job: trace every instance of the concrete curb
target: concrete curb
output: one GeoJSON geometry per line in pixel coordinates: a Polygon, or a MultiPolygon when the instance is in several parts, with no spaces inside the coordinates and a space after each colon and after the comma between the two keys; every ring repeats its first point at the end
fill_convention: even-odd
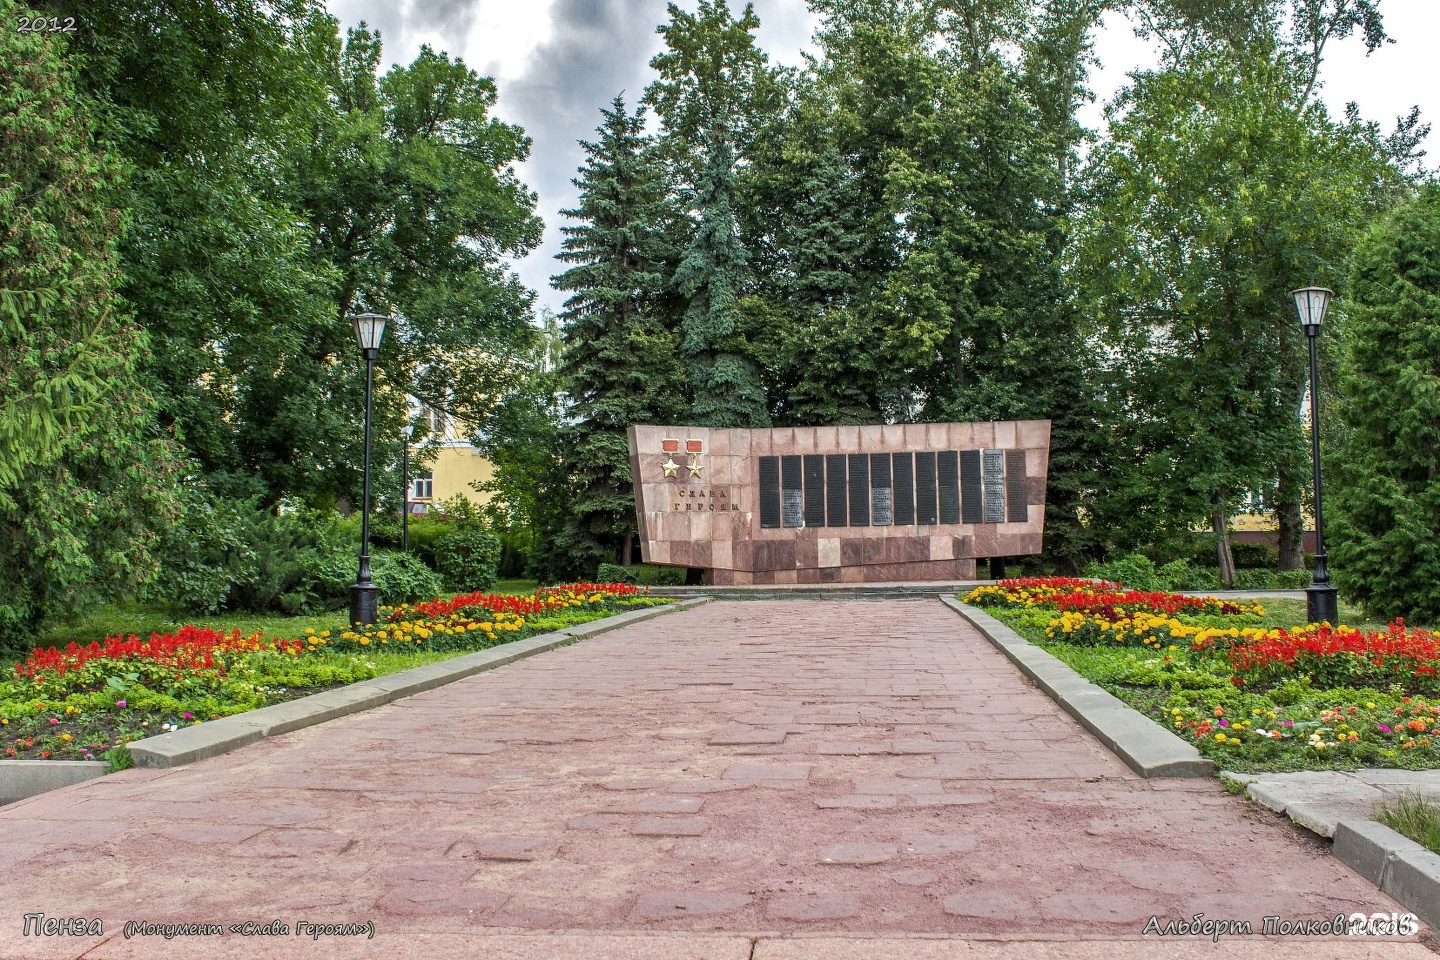
{"type": "Polygon", "coordinates": [[[0,763],[0,806],[15,802],[42,793],[83,782],[109,773],[109,764],[103,761],[7,760],[0,763]]]}
{"type": "Polygon", "coordinates": [[[1343,862],[1432,927],[1440,926],[1440,856],[1382,824],[1371,820],[1347,820],[1339,823],[1335,832],[1332,853],[1343,862]]]}
{"type": "Polygon", "coordinates": [[[127,745],[137,766],[154,768],[176,767],[226,753],[266,737],[283,734],[376,707],[563,646],[667,613],[689,609],[708,600],[699,598],[628,612],[558,631],[517,641],[336,689],[132,742],[127,745]]]}
{"type": "Polygon", "coordinates": [[[1036,647],[1000,621],[950,596],[941,596],[941,601],[968,621],[1067,712],[1141,776],[1147,778],[1206,777],[1213,773],[1213,761],[1202,758],[1193,746],[1081,676],[1058,659],[1036,647]]]}

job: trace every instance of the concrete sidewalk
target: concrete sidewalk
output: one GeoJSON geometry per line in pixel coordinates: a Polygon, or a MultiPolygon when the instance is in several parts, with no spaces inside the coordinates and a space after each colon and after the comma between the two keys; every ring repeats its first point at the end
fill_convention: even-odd
{"type": "MultiPolygon", "coordinates": [[[[639,624],[368,712],[281,736],[179,770],[132,770],[0,808],[0,866],[11,880],[0,924],[0,957],[534,957],[899,958],[1214,956],[1210,936],[1140,936],[1150,920],[1248,922],[1329,920],[1338,914],[1406,912],[1327,853],[1325,843],[1225,792],[1216,780],[1141,780],[1107,752],[947,608],[934,601],[717,603],[639,624]],[[102,936],[23,936],[24,914],[104,920],[102,936]],[[125,922],[220,925],[219,935],[123,937],[125,922]],[[297,934],[298,924],[373,924],[377,937],[297,934]],[[240,936],[229,925],[280,920],[284,936],[240,936]]],[[[1340,937],[1282,941],[1224,937],[1231,957],[1434,957],[1421,943],[1340,937]]]]}

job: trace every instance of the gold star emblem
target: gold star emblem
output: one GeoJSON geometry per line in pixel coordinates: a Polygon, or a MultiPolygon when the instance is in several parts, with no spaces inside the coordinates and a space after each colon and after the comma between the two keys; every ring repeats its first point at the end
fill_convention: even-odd
{"type": "Polygon", "coordinates": [[[665,478],[676,478],[678,475],[679,464],[674,461],[673,458],[667,458],[667,460],[662,466],[665,478]]]}
{"type": "Polygon", "coordinates": [[[702,468],[697,458],[692,459],[688,467],[691,478],[697,478],[701,477],[701,472],[702,468]]]}

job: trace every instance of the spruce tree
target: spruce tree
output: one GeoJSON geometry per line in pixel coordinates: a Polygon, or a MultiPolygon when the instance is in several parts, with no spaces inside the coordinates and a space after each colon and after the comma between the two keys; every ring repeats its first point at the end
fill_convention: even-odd
{"type": "Polygon", "coordinates": [[[636,525],[627,433],[630,425],[680,420],[686,408],[686,386],[665,288],[672,258],[666,225],[669,221],[667,177],[644,132],[644,108],[630,114],[618,95],[603,116],[596,141],[584,144],[588,160],[573,183],[581,190],[578,207],[563,212],[578,223],[562,228],[565,239],[560,259],[573,266],[553,279],[556,288],[573,292],[566,304],[561,380],[570,399],[572,422],[562,439],[572,484],[572,508],[559,542],[589,567],[616,559],[629,560],[626,548],[636,525]]]}
{"type": "Polygon", "coordinates": [[[737,215],[738,197],[737,173],[755,137],[759,118],[777,106],[778,84],[753,36],[760,23],[749,4],[737,20],[723,0],[702,0],[695,15],[669,4],[670,23],[659,28],[668,48],[651,61],[661,77],[646,90],[645,102],[654,104],[663,122],[665,146],[680,176],[679,193],[690,214],[691,232],[672,282],[686,304],[681,326],[681,350],[687,361],[694,398],[689,417],[699,425],[719,427],[763,427],[771,424],[769,402],[755,349],[747,336],[740,302],[753,284],[737,215]]]}
{"type": "Polygon", "coordinates": [[[1340,302],[1342,321],[1326,328],[1343,328],[1342,374],[1337,391],[1340,426],[1325,489],[1331,524],[1327,544],[1333,578],[1344,594],[1375,616],[1434,622],[1440,618],[1440,422],[1440,186],[1431,184],[1368,231],[1355,253],[1349,297],[1340,302]]]}

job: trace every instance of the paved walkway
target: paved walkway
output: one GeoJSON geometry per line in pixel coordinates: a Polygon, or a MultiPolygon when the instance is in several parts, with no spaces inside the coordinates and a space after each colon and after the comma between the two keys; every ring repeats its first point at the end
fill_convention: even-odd
{"type": "MultiPolygon", "coordinates": [[[[0,868],[10,880],[0,921],[0,957],[531,957],[881,960],[887,958],[1214,956],[1209,938],[1140,937],[1149,918],[1250,921],[1258,933],[1265,915],[1296,921],[1403,910],[1326,853],[1324,843],[1224,791],[1215,780],[1141,781],[1030,685],[966,623],[935,601],[713,603],[631,627],[369,712],[261,742],[230,755],[172,771],[128,771],[0,809],[0,868]],[[289,928],[286,937],[120,937],[123,922],[234,924],[278,920],[289,928]],[[22,937],[23,914],[104,919],[104,937],[22,937]],[[299,922],[375,923],[376,939],[295,936],[299,922]]],[[[1421,943],[1344,938],[1230,941],[1229,956],[1434,958],[1421,943]]]]}

